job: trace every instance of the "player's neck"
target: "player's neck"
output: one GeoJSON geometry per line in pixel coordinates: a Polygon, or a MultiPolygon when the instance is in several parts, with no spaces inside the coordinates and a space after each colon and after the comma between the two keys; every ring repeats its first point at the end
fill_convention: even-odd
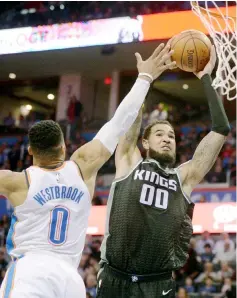
{"type": "Polygon", "coordinates": [[[52,160],[38,160],[34,158],[33,161],[33,165],[38,167],[45,168],[56,168],[61,166],[64,162],[65,161],[64,158],[59,158],[52,160]]]}

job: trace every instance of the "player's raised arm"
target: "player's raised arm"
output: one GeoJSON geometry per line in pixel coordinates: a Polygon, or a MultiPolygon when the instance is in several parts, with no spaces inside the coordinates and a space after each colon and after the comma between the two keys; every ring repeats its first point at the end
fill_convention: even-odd
{"type": "Polygon", "coordinates": [[[137,59],[137,66],[139,74],[138,78],[130,91],[118,107],[112,119],[103,126],[92,141],[79,148],[70,158],[79,164],[84,178],[85,180],[89,180],[97,174],[97,172],[113,153],[118,143],[120,137],[127,132],[135,120],[144,101],[150,86],[150,83],[159,76],[165,70],[174,67],[175,62],[170,63],[167,65],[163,64],[169,59],[173,52],[169,50],[169,46],[164,47],[164,44],[160,44],[156,49],[152,55],[147,60],[143,61],[140,54],[136,53],[135,55],[137,59]]]}
{"type": "Polygon", "coordinates": [[[119,178],[126,175],[139,161],[141,159],[141,155],[140,151],[137,146],[137,143],[141,127],[142,119],[142,108],[141,108],[137,117],[135,121],[127,133],[119,139],[119,142],[116,150],[115,157],[116,173],[115,178],[119,178]]]}
{"type": "Polygon", "coordinates": [[[187,163],[182,165],[178,168],[180,173],[184,189],[188,195],[190,195],[194,187],[202,180],[212,167],[215,162],[228,134],[230,130],[230,126],[223,106],[222,100],[212,86],[212,81],[210,76],[214,68],[216,60],[216,55],[214,45],[211,51],[211,57],[209,62],[203,70],[195,75],[202,81],[207,99],[211,115],[212,125],[212,129],[210,133],[202,139],[196,150],[192,159],[187,163]]]}

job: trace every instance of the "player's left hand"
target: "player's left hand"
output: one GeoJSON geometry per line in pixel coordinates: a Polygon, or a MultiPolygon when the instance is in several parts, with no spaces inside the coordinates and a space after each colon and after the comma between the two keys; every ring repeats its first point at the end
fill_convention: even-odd
{"type": "Polygon", "coordinates": [[[216,62],[216,53],[214,45],[212,45],[210,56],[210,60],[209,61],[203,70],[199,72],[194,72],[195,75],[200,79],[206,74],[212,75],[211,74],[215,66],[216,62]]]}

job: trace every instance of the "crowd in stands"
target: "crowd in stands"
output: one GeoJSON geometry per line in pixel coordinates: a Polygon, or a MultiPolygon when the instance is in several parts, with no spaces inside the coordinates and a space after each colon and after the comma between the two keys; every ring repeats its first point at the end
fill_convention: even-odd
{"type": "MultiPolygon", "coordinates": [[[[235,270],[236,261],[235,257],[236,251],[236,243],[232,240],[235,238],[226,233],[219,235],[211,235],[206,231],[202,235],[191,239],[189,251],[189,258],[185,266],[174,273],[173,276],[177,283],[177,298],[206,297],[234,298],[236,286],[236,268],[235,270]]],[[[87,292],[87,298],[96,298],[96,286],[97,284],[96,277],[99,270],[100,250],[101,243],[103,236],[97,236],[87,235],[85,245],[80,264],[78,268],[78,272],[82,277],[85,283],[87,292]]],[[[0,285],[6,273],[6,271],[11,261],[5,249],[6,238],[10,225],[10,218],[4,214],[0,221],[0,285]]]]}
{"type": "MultiPolygon", "coordinates": [[[[97,19],[117,17],[127,16],[134,17],[138,15],[143,15],[157,13],[163,13],[173,11],[188,10],[190,9],[190,5],[189,1],[148,1],[144,2],[122,1],[107,1],[103,2],[97,1],[77,1],[73,2],[61,1],[36,1],[38,2],[31,1],[27,2],[19,1],[21,2],[10,4],[2,4],[2,13],[0,15],[0,29],[32,26],[56,24],[70,22],[88,21],[93,19],[97,19]]],[[[225,6],[225,1],[218,1],[216,5],[225,6]]],[[[211,2],[208,7],[213,7],[211,2]]]]}

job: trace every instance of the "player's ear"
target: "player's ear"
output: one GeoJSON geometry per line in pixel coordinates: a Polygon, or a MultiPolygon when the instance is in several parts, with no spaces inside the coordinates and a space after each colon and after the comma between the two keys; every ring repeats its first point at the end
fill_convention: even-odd
{"type": "Polygon", "coordinates": [[[29,155],[33,155],[32,149],[29,145],[28,147],[28,151],[29,155]]]}
{"type": "Polygon", "coordinates": [[[149,144],[147,139],[142,139],[142,144],[145,150],[148,150],[149,148],[149,144]]]}

